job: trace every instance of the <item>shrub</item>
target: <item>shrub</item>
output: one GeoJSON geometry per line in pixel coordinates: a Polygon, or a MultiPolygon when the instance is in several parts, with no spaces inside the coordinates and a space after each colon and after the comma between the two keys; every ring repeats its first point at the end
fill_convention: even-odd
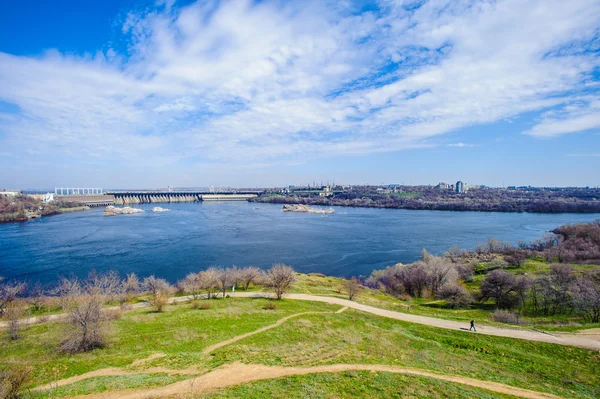
{"type": "Polygon", "coordinates": [[[69,321],[65,335],[59,349],[63,352],[71,354],[87,351],[105,346],[105,335],[103,327],[104,319],[101,314],[101,310],[105,299],[101,288],[98,284],[98,279],[91,275],[87,280],[81,281],[77,279],[63,279],[60,284],[58,290],[63,307],[68,311],[69,321]]]}
{"type": "Polygon", "coordinates": [[[263,306],[263,309],[268,310],[275,310],[277,307],[278,306],[274,303],[270,301],[263,306]]]}
{"type": "Polygon", "coordinates": [[[490,317],[493,321],[510,324],[519,324],[519,315],[516,313],[508,311],[502,310],[496,310],[495,312],[490,315],[490,317]]]}
{"type": "Polygon", "coordinates": [[[117,320],[121,319],[122,315],[122,311],[119,309],[108,309],[103,312],[103,318],[108,321],[113,320],[117,320]]]}
{"type": "Polygon", "coordinates": [[[146,291],[148,291],[151,295],[150,304],[154,307],[157,312],[162,312],[164,307],[167,305],[169,297],[173,290],[173,288],[166,280],[152,276],[149,276],[143,280],[143,285],[146,291]]]}
{"type": "Polygon", "coordinates": [[[0,398],[7,399],[17,399],[19,396],[19,392],[24,385],[30,380],[33,368],[29,366],[25,367],[21,366],[12,366],[8,369],[0,372],[0,398]]]}
{"type": "Polygon", "coordinates": [[[473,280],[473,269],[474,269],[473,265],[458,265],[456,268],[459,278],[465,282],[472,282],[473,280]]]}
{"type": "Polygon", "coordinates": [[[25,303],[20,303],[19,301],[15,301],[8,304],[8,305],[4,310],[3,317],[8,320],[8,328],[9,336],[8,334],[10,340],[16,340],[20,339],[20,335],[22,326],[22,320],[20,320],[24,317],[25,309],[25,303]]]}
{"type": "Polygon", "coordinates": [[[447,301],[451,308],[460,307],[468,305],[472,301],[471,296],[462,285],[456,284],[447,284],[442,287],[439,291],[437,296],[439,299],[443,299],[447,301]]]}
{"type": "Polygon", "coordinates": [[[199,310],[208,310],[212,307],[211,306],[210,302],[204,301],[194,300],[191,305],[192,309],[199,310]]]}

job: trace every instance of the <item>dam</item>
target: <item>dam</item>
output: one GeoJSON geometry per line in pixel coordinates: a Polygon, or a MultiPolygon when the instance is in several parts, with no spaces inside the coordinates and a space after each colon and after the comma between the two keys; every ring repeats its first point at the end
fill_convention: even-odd
{"type": "Polygon", "coordinates": [[[189,202],[214,201],[246,201],[252,198],[258,197],[261,192],[240,191],[222,192],[216,193],[212,192],[192,191],[108,191],[104,194],[111,195],[114,199],[114,204],[117,205],[143,204],[148,203],[166,203],[189,202]]]}
{"type": "Polygon", "coordinates": [[[252,198],[255,198],[262,194],[262,191],[240,191],[236,190],[226,191],[205,191],[183,190],[142,190],[106,191],[100,188],[55,188],[55,192],[52,199],[67,202],[77,202],[84,205],[93,206],[122,205],[157,203],[195,202],[208,201],[246,201],[252,198]]]}

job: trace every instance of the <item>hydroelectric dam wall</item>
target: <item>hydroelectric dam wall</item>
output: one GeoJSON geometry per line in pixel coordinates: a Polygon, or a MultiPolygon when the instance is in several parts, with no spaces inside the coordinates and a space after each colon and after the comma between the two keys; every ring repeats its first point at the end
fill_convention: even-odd
{"type": "Polygon", "coordinates": [[[165,203],[188,202],[213,201],[245,201],[258,196],[258,192],[241,192],[219,193],[191,192],[131,192],[108,192],[107,194],[114,196],[114,205],[144,204],[142,203],[165,203]]]}

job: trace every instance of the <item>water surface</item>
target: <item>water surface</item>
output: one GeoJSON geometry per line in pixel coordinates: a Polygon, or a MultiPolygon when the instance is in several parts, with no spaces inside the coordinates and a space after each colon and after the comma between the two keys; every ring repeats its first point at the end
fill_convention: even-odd
{"type": "Polygon", "coordinates": [[[193,271],[198,271],[211,265],[256,265],[264,268],[279,262],[290,264],[298,271],[322,273],[339,276],[368,275],[374,269],[400,262],[406,263],[418,259],[423,247],[434,253],[442,253],[455,244],[470,249],[492,237],[513,243],[539,238],[546,232],[562,224],[599,219],[600,214],[532,214],[397,210],[336,207],[333,215],[323,215],[282,212],[281,205],[240,202],[205,203],[159,204],[172,210],[165,213],[151,213],[152,205],[139,205],[145,212],[141,214],[104,217],[101,209],[59,215],[19,224],[0,224],[0,276],[51,283],[61,276],[77,275],[84,276],[93,268],[97,271],[116,270],[122,274],[134,272],[141,276],[155,275],[174,281],[193,271]]]}

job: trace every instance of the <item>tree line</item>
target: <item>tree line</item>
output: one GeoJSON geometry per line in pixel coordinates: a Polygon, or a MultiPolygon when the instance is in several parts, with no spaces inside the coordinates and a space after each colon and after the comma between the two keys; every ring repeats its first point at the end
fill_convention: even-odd
{"type": "Polygon", "coordinates": [[[496,188],[474,189],[467,192],[458,194],[450,190],[442,190],[428,186],[403,186],[400,193],[392,192],[378,191],[376,187],[355,187],[351,190],[336,192],[330,197],[320,197],[315,194],[307,193],[295,193],[285,196],[271,196],[259,197],[253,201],[272,203],[332,206],[345,206],[423,210],[476,211],[495,212],[573,213],[600,213],[600,189],[575,188],[555,189],[535,189],[509,190],[496,188]],[[404,193],[411,193],[411,195],[401,195],[404,193]]]}
{"type": "Polygon", "coordinates": [[[296,274],[292,267],[282,264],[274,264],[267,272],[255,267],[211,267],[206,270],[189,274],[174,286],[166,280],[152,275],[141,279],[134,272],[123,277],[114,271],[103,273],[91,272],[86,278],[82,279],[76,277],[62,278],[55,287],[47,290],[37,284],[29,289],[25,283],[14,281],[0,281],[0,315],[7,320],[9,325],[9,338],[15,340],[20,338],[22,323],[27,308],[23,303],[24,299],[32,310],[42,310],[51,299],[67,314],[68,323],[58,348],[63,353],[79,353],[106,346],[106,321],[120,316],[119,310],[105,308],[110,304],[118,304],[124,309],[128,308],[133,297],[144,294],[148,296],[148,302],[156,312],[162,312],[173,294],[189,294],[195,299],[212,299],[220,297],[225,298],[229,296],[227,292],[233,288],[247,290],[253,285],[260,285],[270,289],[279,301],[289,290],[296,279],[296,274]]]}

